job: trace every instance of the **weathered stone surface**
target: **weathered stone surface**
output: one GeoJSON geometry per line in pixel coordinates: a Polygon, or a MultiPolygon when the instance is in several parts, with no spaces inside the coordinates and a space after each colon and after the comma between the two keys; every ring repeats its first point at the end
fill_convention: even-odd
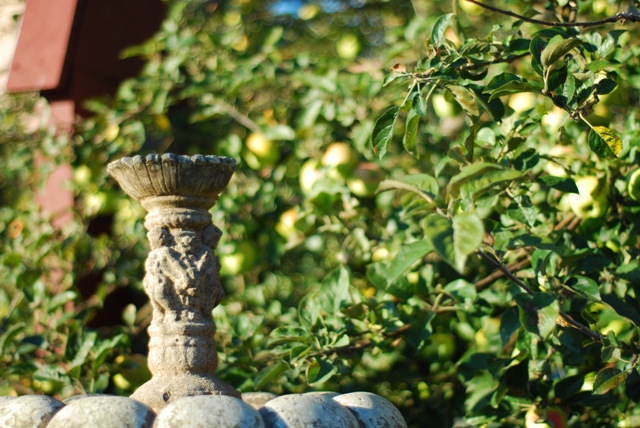
{"type": "Polygon", "coordinates": [[[270,401],[259,409],[267,428],[359,428],[358,422],[350,411],[325,394],[294,394],[281,396],[270,401]]]}
{"type": "Polygon", "coordinates": [[[15,399],[18,397],[10,396],[0,396],[0,405],[4,404],[4,403],[13,399],[15,399]]]}
{"type": "Polygon", "coordinates": [[[212,427],[221,428],[265,428],[264,423],[258,411],[243,401],[234,397],[220,395],[214,396],[208,395],[183,398],[165,407],[157,417],[154,428],[208,428],[212,427]]]}
{"type": "Polygon", "coordinates": [[[357,420],[361,428],[407,428],[407,424],[399,410],[390,402],[381,396],[367,392],[355,392],[336,396],[333,399],[351,411],[357,420]]]}
{"type": "Polygon", "coordinates": [[[266,392],[248,392],[246,393],[242,393],[241,398],[244,402],[250,405],[255,409],[259,409],[261,407],[269,401],[277,397],[277,395],[272,393],[266,392]]]}
{"type": "Polygon", "coordinates": [[[63,400],[63,403],[68,404],[74,401],[87,398],[90,397],[102,397],[107,396],[109,395],[101,394],[79,394],[67,398],[63,400]]]}
{"type": "Polygon", "coordinates": [[[66,406],[61,402],[48,396],[36,395],[27,395],[4,401],[0,406],[0,427],[7,428],[44,428],[59,410],[66,406]]]}
{"type": "Polygon", "coordinates": [[[131,397],[148,405],[156,412],[182,397],[200,395],[229,395],[241,397],[235,389],[215,377],[214,373],[217,366],[217,354],[214,340],[215,326],[211,316],[212,309],[218,305],[224,294],[219,277],[220,263],[214,252],[222,233],[211,221],[209,210],[227,185],[235,169],[235,160],[225,157],[196,155],[191,157],[166,154],[124,158],[108,165],[108,169],[127,194],[139,201],[149,212],[145,222],[151,247],[151,251],[145,265],[146,271],[143,283],[153,308],[153,316],[149,331],[150,338],[148,363],[153,378],[137,390],[131,397]]]}
{"type": "Polygon", "coordinates": [[[147,406],[139,402],[125,397],[109,396],[92,396],[71,401],[53,417],[46,428],[152,428],[155,417],[155,413],[147,406]]]}

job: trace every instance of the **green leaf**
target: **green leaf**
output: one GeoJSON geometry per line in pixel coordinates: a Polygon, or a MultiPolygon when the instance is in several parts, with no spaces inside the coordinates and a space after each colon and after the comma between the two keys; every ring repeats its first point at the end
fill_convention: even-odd
{"type": "Polygon", "coordinates": [[[454,95],[455,99],[469,115],[474,116],[480,116],[480,109],[477,102],[473,92],[466,88],[462,86],[452,85],[447,85],[447,89],[454,95]]]}
{"type": "Polygon", "coordinates": [[[349,273],[345,267],[341,266],[330,273],[324,278],[318,299],[318,301],[323,309],[329,314],[334,315],[338,313],[342,303],[350,299],[349,289],[350,285],[350,278],[349,273]]]}
{"type": "Polygon", "coordinates": [[[428,174],[413,174],[404,176],[397,181],[413,186],[418,190],[424,191],[433,195],[437,194],[439,190],[439,184],[436,178],[428,174]]]}
{"type": "Polygon", "coordinates": [[[541,62],[541,54],[544,49],[546,45],[541,35],[542,34],[538,34],[531,40],[529,50],[531,54],[531,66],[535,72],[542,76],[543,74],[543,68],[541,62]]]}
{"type": "Polygon", "coordinates": [[[599,290],[597,283],[592,279],[587,277],[581,276],[573,276],[567,281],[566,285],[571,289],[582,296],[590,300],[601,301],[599,290]]]}
{"type": "Polygon", "coordinates": [[[547,186],[561,191],[567,193],[574,193],[579,194],[579,191],[573,179],[569,178],[558,177],[558,176],[545,175],[538,177],[541,182],[547,186]]]}
{"type": "Polygon", "coordinates": [[[528,196],[519,195],[515,197],[513,202],[511,204],[507,209],[507,215],[512,219],[528,225],[532,228],[534,226],[537,214],[537,211],[528,196]]]}
{"type": "Polygon", "coordinates": [[[541,53],[540,58],[541,64],[546,68],[548,68],[574,48],[582,44],[582,40],[575,38],[570,38],[564,39],[562,35],[555,35],[549,42],[541,53]]]}
{"type": "Polygon", "coordinates": [[[514,80],[509,82],[502,86],[492,91],[488,101],[492,101],[497,98],[507,95],[524,92],[528,92],[541,93],[542,88],[539,84],[533,83],[526,81],[518,81],[514,80]]]}
{"type": "Polygon", "coordinates": [[[605,368],[596,374],[593,384],[593,395],[602,395],[621,385],[627,377],[628,373],[627,371],[622,371],[616,368],[605,368]]]}
{"type": "Polygon", "coordinates": [[[49,312],[53,311],[60,306],[64,305],[64,304],[75,299],[77,295],[75,291],[65,291],[52,297],[47,306],[49,312]]]}
{"type": "Polygon", "coordinates": [[[97,338],[97,333],[92,331],[84,334],[84,339],[82,343],[78,349],[73,359],[70,363],[70,368],[78,367],[84,364],[89,353],[93,347],[97,338]]]}
{"type": "Polygon", "coordinates": [[[401,106],[394,106],[386,111],[376,120],[373,132],[371,137],[374,153],[378,155],[382,159],[386,153],[388,145],[392,137],[398,115],[401,106]]]}
{"type": "Polygon", "coordinates": [[[467,301],[473,301],[477,295],[475,286],[474,284],[463,279],[457,279],[447,284],[444,288],[445,291],[449,293],[458,301],[464,302],[467,301]]]}
{"type": "Polygon", "coordinates": [[[310,385],[314,386],[325,382],[331,378],[338,370],[336,366],[332,362],[325,358],[320,359],[316,358],[307,368],[306,373],[307,381],[310,385]]]}
{"type": "Polygon", "coordinates": [[[450,221],[436,214],[431,214],[425,218],[424,227],[425,235],[432,245],[437,254],[445,261],[453,267],[456,268],[456,260],[455,255],[453,233],[454,233],[452,225],[450,221]]]}
{"type": "Polygon", "coordinates": [[[289,369],[289,367],[285,362],[282,362],[269,366],[265,368],[258,373],[254,379],[254,390],[260,390],[264,388],[268,383],[277,378],[283,373],[289,369]]]}
{"type": "Polygon", "coordinates": [[[4,334],[0,338],[0,355],[5,355],[6,348],[8,343],[15,337],[24,330],[26,330],[26,324],[21,322],[10,326],[4,334]]]}
{"type": "Polygon", "coordinates": [[[497,75],[492,78],[492,80],[488,83],[483,92],[486,93],[490,93],[495,90],[511,82],[522,82],[522,77],[512,73],[506,72],[502,73],[497,75]]]}
{"type": "Polygon", "coordinates": [[[428,106],[425,98],[421,93],[417,93],[413,101],[412,109],[420,116],[423,117],[427,117],[428,111],[427,113],[427,108],[428,106]]]}
{"type": "Polygon", "coordinates": [[[296,137],[295,131],[290,127],[286,125],[278,125],[273,127],[267,128],[264,132],[264,137],[269,140],[286,140],[290,141],[295,139],[296,137]]]}
{"type": "Polygon", "coordinates": [[[387,272],[388,276],[388,281],[394,281],[408,269],[417,261],[421,259],[428,254],[434,249],[431,243],[427,240],[423,240],[404,245],[398,252],[392,261],[387,272]]]}
{"type": "Polygon", "coordinates": [[[440,17],[436,22],[432,30],[431,38],[431,42],[434,46],[438,47],[442,45],[446,40],[444,35],[452,20],[455,15],[456,14],[450,13],[440,17]]]}
{"type": "Polygon", "coordinates": [[[405,128],[405,133],[403,139],[403,145],[406,151],[416,157],[416,142],[420,117],[413,109],[409,111],[407,116],[405,128]]]}
{"type": "Polygon", "coordinates": [[[623,145],[621,140],[618,136],[614,134],[612,130],[603,126],[594,126],[588,136],[588,144],[592,151],[596,153],[599,157],[607,159],[615,159],[622,151],[623,145]]]}
{"type": "Polygon", "coordinates": [[[484,235],[484,226],[477,214],[471,212],[469,213],[461,213],[453,217],[454,248],[456,267],[459,272],[463,272],[467,257],[475,252],[482,243],[484,235]]]}
{"type": "Polygon", "coordinates": [[[448,185],[448,192],[451,197],[457,197],[462,186],[462,185],[487,171],[503,169],[500,165],[491,163],[482,162],[479,163],[468,165],[462,168],[461,172],[452,178],[448,185]]]}
{"type": "Polygon", "coordinates": [[[559,304],[555,297],[546,293],[537,293],[534,297],[523,293],[516,296],[515,299],[520,309],[520,323],[524,326],[525,330],[538,335],[544,340],[552,332],[555,327],[557,318],[559,314],[559,304]]]}
{"type": "Polygon", "coordinates": [[[526,176],[525,172],[509,169],[503,169],[499,170],[489,170],[477,176],[472,180],[465,182],[461,189],[461,194],[464,200],[469,201],[474,201],[483,193],[495,187],[518,180],[526,176]]]}
{"type": "Polygon", "coordinates": [[[367,266],[367,277],[375,287],[385,292],[402,299],[409,299],[414,293],[413,285],[409,282],[407,278],[400,275],[395,277],[395,279],[389,279],[390,275],[386,266],[381,263],[372,263],[367,266]]]}
{"type": "Polygon", "coordinates": [[[501,338],[502,346],[504,347],[510,339],[514,332],[518,330],[521,325],[519,317],[519,311],[517,306],[513,306],[506,309],[502,315],[499,329],[501,338]]]}

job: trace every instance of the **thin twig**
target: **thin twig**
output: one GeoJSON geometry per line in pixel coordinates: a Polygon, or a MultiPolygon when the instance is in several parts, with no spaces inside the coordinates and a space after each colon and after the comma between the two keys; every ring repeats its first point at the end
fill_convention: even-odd
{"type": "Polygon", "coordinates": [[[260,134],[263,132],[259,125],[252,120],[247,116],[241,113],[233,106],[226,103],[222,105],[227,109],[227,114],[235,120],[244,126],[252,131],[253,133],[260,134]]]}
{"type": "MultiPolygon", "coordinates": [[[[492,258],[481,250],[476,251],[483,259],[504,272],[506,276],[507,276],[530,295],[536,295],[535,291],[533,290],[512,274],[507,267],[498,261],[492,258]]],[[[604,336],[599,333],[592,330],[588,327],[580,323],[568,314],[561,310],[559,312],[560,317],[568,324],[599,342],[603,341],[604,336]]],[[[623,344],[626,349],[629,345],[623,344]]]]}
{"type": "MultiPolygon", "coordinates": [[[[476,289],[481,290],[498,279],[506,275],[502,270],[498,270],[478,281],[474,284],[476,289]]],[[[507,265],[507,269],[510,271],[517,271],[529,265],[531,260],[528,257],[520,261],[507,265]]]]}
{"type": "Polygon", "coordinates": [[[640,15],[628,12],[620,12],[610,17],[595,21],[575,22],[554,22],[535,19],[531,18],[492,6],[486,4],[475,0],[464,0],[497,13],[516,18],[529,23],[555,27],[589,27],[601,25],[609,23],[615,23],[619,22],[623,24],[627,22],[640,22],[640,15]]]}
{"type": "Polygon", "coordinates": [[[477,252],[480,257],[491,264],[496,268],[503,272],[505,276],[509,277],[517,285],[529,294],[534,295],[536,294],[534,290],[529,287],[512,273],[507,267],[498,261],[494,259],[479,249],[477,252]]]}

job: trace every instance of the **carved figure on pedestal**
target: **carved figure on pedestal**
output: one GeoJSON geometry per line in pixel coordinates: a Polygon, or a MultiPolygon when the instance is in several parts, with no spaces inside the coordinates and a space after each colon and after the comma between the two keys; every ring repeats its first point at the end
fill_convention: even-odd
{"type": "Polygon", "coordinates": [[[214,339],[215,327],[211,313],[224,295],[219,279],[220,263],[214,252],[222,232],[211,223],[211,215],[208,211],[215,203],[219,194],[227,185],[235,169],[235,160],[223,157],[198,155],[189,157],[167,154],[124,158],[109,165],[109,171],[118,181],[126,192],[141,203],[149,212],[145,222],[151,247],[151,251],[145,265],[146,271],[143,283],[153,308],[153,318],[148,331],[150,336],[148,363],[154,377],[131,396],[158,411],[180,397],[207,394],[221,394],[239,397],[239,393],[229,385],[216,378],[214,372],[217,365],[217,354],[214,339]]]}

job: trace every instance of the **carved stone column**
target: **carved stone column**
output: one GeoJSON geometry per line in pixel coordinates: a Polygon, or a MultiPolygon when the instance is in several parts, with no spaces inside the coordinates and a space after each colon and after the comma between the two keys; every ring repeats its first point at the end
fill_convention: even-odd
{"type": "Polygon", "coordinates": [[[151,247],[151,251],[145,264],[146,272],[143,283],[153,308],[153,317],[149,330],[150,339],[148,363],[154,377],[138,389],[131,397],[148,405],[158,411],[177,399],[187,396],[213,394],[241,396],[234,388],[216,378],[214,374],[217,364],[217,353],[214,339],[215,327],[211,313],[224,295],[219,279],[220,264],[214,252],[222,232],[213,224],[208,210],[215,205],[218,196],[227,185],[235,169],[235,160],[225,157],[197,155],[190,157],[166,154],[123,158],[108,165],[108,170],[129,196],[141,202],[142,206],[149,212],[145,222],[151,247]]]}

